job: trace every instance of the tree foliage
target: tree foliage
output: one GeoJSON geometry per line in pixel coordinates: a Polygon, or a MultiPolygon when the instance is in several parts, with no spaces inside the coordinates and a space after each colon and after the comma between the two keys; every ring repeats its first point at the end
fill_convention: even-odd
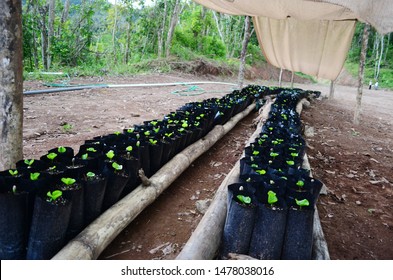
{"type": "MultiPolygon", "coordinates": [[[[58,69],[65,67],[71,67],[103,69],[111,69],[132,63],[136,63],[148,59],[154,59],[160,56],[176,56],[182,59],[191,59],[199,56],[203,56],[214,59],[238,59],[240,55],[241,45],[244,29],[244,18],[215,13],[189,0],[154,0],[150,1],[132,0],[55,0],[54,32],[52,36],[48,29],[50,19],[48,14],[49,0],[25,0],[23,4],[24,65],[27,71],[58,69]],[[46,56],[49,56],[51,62],[48,66],[46,56]]],[[[263,59],[254,32],[249,48],[251,52],[247,58],[247,62],[251,63],[263,59]]]]}

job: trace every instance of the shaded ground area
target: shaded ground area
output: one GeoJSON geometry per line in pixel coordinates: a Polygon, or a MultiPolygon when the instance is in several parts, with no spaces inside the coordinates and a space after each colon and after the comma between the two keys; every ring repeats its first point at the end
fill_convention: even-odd
{"type": "MultiPolygon", "coordinates": [[[[307,137],[309,146],[308,151],[314,175],[327,185],[330,193],[320,199],[319,212],[332,259],[393,259],[393,219],[392,214],[393,150],[392,114],[393,96],[391,92],[366,90],[363,102],[363,122],[355,127],[352,120],[356,88],[338,85],[335,101],[314,101],[311,108],[304,110],[304,123],[315,131],[307,137]]],[[[191,91],[189,86],[174,87],[124,88],[103,89],[29,96],[24,99],[24,158],[38,158],[52,148],[60,145],[72,147],[77,150],[84,140],[100,135],[108,134],[154,118],[160,118],[188,102],[221,96],[233,90],[229,85],[200,85],[201,92],[191,91]],[[186,90],[177,96],[176,90],[186,90]]],[[[202,156],[153,204],[148,207],[101,255],[100,259],[173,259],[187,240],[202,216],[196,208],[196,201],[213,197],[215,190],[240,156],[245,142],[254,130],[252,123],[255,113],[245,119],[207,153],[202,156]]],[[[215,81],[224,79],[210,76],[203,77],[174,73],[128,77],[120,77],[108,79],[89,78],[72,81],[79,84],[94,83],[159,83],[210,80],[215,81]]],[[[327,95],[328,85],[294,84],[298,88],[320,90],[327,95]]],[[[35,89],[42,86],[37,83],[25,82],[25,89],[35,89]]],[[[251,81],[263,85],[268,85],[274,82],[251,81]]],[[[225,82],[234,82],[235,79],[227,78],[225,82]]]]}

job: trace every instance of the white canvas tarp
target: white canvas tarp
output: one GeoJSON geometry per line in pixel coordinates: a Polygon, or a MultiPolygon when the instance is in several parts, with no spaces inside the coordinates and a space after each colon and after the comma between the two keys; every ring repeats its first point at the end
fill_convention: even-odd
{"type": "Polygon", "coordinates": [[[313,20],[301,21],[290,18],[280,20],[263,17],[254,17],[254,26],[257,31],[257,35],[261,49],[269,62],[276,67],[285,69],[331,80],[335,80],[341,71],[346,58],[347,53],[351,44],[355,28],[355,21],[343,21],[313,20]]]}
{"type": "Polygon", "coordinates": [[[274,66],[292,71],[298,71],[318,77],[334,80],[340,73],[353,37],[356,20],[366,21],[375,27],[380,33],[393,32],[393,1],[383,0],[349,0],[345,1],[333,0],[223,0],[193,0],[215,11],[233,15],[248,15],[253,17],[255,29],[261,48],[269,62],[274,66]]]}

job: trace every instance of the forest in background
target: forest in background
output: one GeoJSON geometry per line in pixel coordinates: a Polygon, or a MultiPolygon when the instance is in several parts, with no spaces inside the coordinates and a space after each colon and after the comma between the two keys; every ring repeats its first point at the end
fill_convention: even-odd
{"type": "MultiPolygon", "coordinates": [[[[72,75],[116,75],[149,72],[154,61],[161,72],[171,70],[167,61],[191,61],[202,58],[216,63],[228,65],[234,69],[238,68],[245,28],[245,16],[231,16],[215,12],[199,5],[190,0],[153,0],[149,1],[129,0],[24,0],[22,16],[23,24],[23,45],[25,78],[33,78],[41,71],[62,71],[72,75]]],[[[371,28],[366,61],[365,82],[378,80],[381,87],[393,88],[393,42],[391,34],[382,36],[371,28]]],[[[358,23],[346,64],[347,70],[356,77],[357,74],[362,36],[363,24],[358,23]]],[[[251,35],[247,49],[246,64],[256,66],[266,63],[251,23],[251,35]]]]}

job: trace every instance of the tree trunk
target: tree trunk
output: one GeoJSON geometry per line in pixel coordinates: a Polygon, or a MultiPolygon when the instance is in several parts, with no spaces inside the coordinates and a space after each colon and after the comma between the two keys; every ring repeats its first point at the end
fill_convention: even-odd
{"type": "Polygon", "coordinates": [[[241,53],[240,58],[240,62],[238,78],[238,87],[241,89],[243,86],[244,77],[246,60],[247,48],[250,38],[250,17],[246,15],[245,19],[244,28],[244,36],[243,40],[241,53]]]}
{"type": "Polygon", "coordinates": [[[22,40],[22,23],[21,16],[22,12],[21,1],[11,0],[0,1],[0,29],[2,33],[0,37],[0,108],[0,114],[1,118],[0,125],[0,170],[10,169],[15,167],[15,163],[23,158],[22,134],[23,118],[23,97],[22,93],[23,89],[22,40]]]}
{"type": "Polygon", "coordinates": [[[51,66],[51,58],[52,60],[51,51],[51,42],[53,41],[54,31],[55,10],[55,0],[48,0],[49,11],[48,26],[48,36],[47,41],[48,39],[47,48],[47,58],[46,56],[47,62],[47,64],[48,70],[51,66]]]}
{"type": "Polygon", "coordinates": [[[68,17],[70,5],[70,0],[65,0],[64,5],[64,6],[61,17],[60,23],[58,27],[57,35],[59,38],[61,34],[61,30],[68,17]]]}
{"type": "Polygon", "coordinates": [[[128,64],[129,59],[130,47],[130,41],[131,35],[130,37],[131,29],[131,24],[129,21],[127,24],[127,32],[126,43],[125,56],[124,63],[127,64],[128,64]]]}
{"type": "Polygon", "coordinates": [[[368,44],[369,34],[370,25],[369,24],[365,24],[363,31],[362,45],[360,57],[360,61],[358,79],[358,89],[356,99],[357,103],[356,104],[354,115],[353,123],[355,124],[359,124],[360,115],[361,107],[361,103],[363,91],[364,69],[366,57],[366,53],[368,44]]]}
{"type": "Polygon", "coordinates": [[[114,19],[113,27],[112,32],[112,48],[114,60],[114,61],[118,60],[116,58],[116,36],[117,20],[118,9],[117,6],[117,0],[115,0],[114,5],[115,12],[114,19]]]}
{"type": "Polygon", "coordinates": [[[284,69],[280,68],[279,79],[279,87],[283,86],[282,85],[282,80],[283,70],[284,69]]]}
{"type": "Polygon", "coordinates": [[[164,32],[166,20],[167,8],[167,2],[166,0],[164,1],[164,5],[163,18],[160,27],[157,34],[158,44],[158,52],[157,54],[158,58],[162,57],[163,55],[163,50],[164,32]]]}
{"type": "Polygon", "coordinates": [[[222,32],[221,25],[220,27],[219,21],[217,15],[215,11],[213,11],[213,15],[216,23],[217,29],[219,33],[219,35],[222,41],[225,46],[226,50],[226,55],[228,55],[228,47],[225,40],[224,36],[222,32]]]}
{"type": "Polygon", "coordinates": [[[334,98],[335,84],[334,82],[336,81],[332,80],[331,79],[330,87],[329,100],[333,100],[334,98]]]}
{"type": "Polygon", "coordinates": [[[47,58],[48,46],[48,35],[47,30],[46,19],[48,11],[48,7],[46,6],[42,6],[44,7],[38,7],[38,9],[41,19],[40,17],[41,37],[41,56],[43,66],[45,70],[48,70],[47,58]]]}
{"type": "Polygon", "coordinates": [[[376,80],[378,80],[380,71],[380,67],[383,54],[384,48],[384,35],[381,35],[381,41],[380,45],[381,47],[379,55],[378,63],[377,65],[376,80]]]}
{"type": "Polygon", "coordinates": [[[180,0],[176,0],[175,6],[173,12],[171,19],[166,42],[165,46],[166,48],[166,57],[168,58],[170,54],[171,47],[173,36],[177,23],[179,19],[179,15],[182,8],[181,3],[180,5],[180,0]]]}

